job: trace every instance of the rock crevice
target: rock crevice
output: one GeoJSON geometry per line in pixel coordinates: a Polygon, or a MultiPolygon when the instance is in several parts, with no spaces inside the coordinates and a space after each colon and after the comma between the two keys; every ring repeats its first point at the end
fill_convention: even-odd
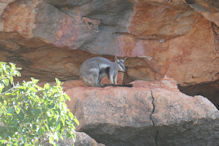
{"type": "Polygon", "coordinates": [[[152,111],[150,115],[150,118],[153,124],[153,128],[157,130],[153,130],[155,131],[154,136],[154,140],[155,146],[159,146],[159,140],[158,142],[159,135],[159,131],[157,127],[156,129],[156,124],[153,118],[153,115],[156,109],[155,101],[155,97],[153,95],[153,90],[151,90],[151,100],[152,98],[151,103],[153,107],[152,111]]]}
{"type": "Polygon", "coordinates": [[[151,100],[152,98],[151,102],[152,100],[151,104],[152,102],[152,108],[153,106],[150,116],[150,118],[154,127],[155,125],[156,127],[155,122],[153,119],[153,115],[155,111],[155,99],[153,95],[153,91],[151,89],[151,100]]]}

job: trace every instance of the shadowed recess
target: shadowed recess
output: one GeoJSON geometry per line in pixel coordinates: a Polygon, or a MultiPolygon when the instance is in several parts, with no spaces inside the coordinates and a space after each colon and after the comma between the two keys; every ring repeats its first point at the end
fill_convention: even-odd
{"type": "Polygon", "coordinates": [[[219,80],[215,80],[217,81],[203,83],[194,85],[186,86],[182,86],[178,85],[179,90],[184,93],[191,96],[200,95],[201,95],[208,98],[217,108],[218,110],[219,108],[219,80]]]}

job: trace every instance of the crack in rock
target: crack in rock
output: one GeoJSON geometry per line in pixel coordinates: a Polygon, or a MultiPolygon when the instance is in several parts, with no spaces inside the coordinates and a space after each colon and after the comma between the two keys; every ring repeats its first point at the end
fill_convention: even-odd
{"type": "Polygon", "coordinates": [[[151,89],[151,93],[152,103],[153,108],[150,115],[150,120],[152,121],[153,127],[155,126],[155,122],[153,120],[152,115],[154,114],[155,110],[155,106],[154,102],[153,91],[151,89]]]}
{"type": "MultiPolygon", "coordinates": [[[[153,116],[153,115],[155,111],[155,105],[154,100],[155,100],[153,95],[153,91],[151,89],[151,93],[152,103],[153,108],[150,115],[150,119],[152,122],[154,129],[155,127],[156,126],[152,116],[153,116]]],[[[159,134],[159,130],[156,130],[156,132],[154,136],[154,138],[155,146],[158,146],[158,140],[159,134]]]]}

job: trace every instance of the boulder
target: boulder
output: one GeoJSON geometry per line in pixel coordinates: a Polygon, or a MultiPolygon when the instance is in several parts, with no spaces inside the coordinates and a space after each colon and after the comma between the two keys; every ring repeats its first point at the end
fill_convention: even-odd
{"type": "Polygon", "coordinates": [[[143,146],[148,145],[155,146],[160,145],[167,146],[165,145],[181,146],[185,145],[189,146],[198,145],[202,146],[207,145],[214,146],[219,144],[219,133],[218,129],[219,119],[219,113],[215,106],[207,99],[201,96],[187,96],[179,91],[174,80],[166,78],[162,80],[150,82],[142,81],[138,81],[132,82],[133,86],[132,88],[126,87],[107,87],[103,88],[80,86],[68,86],[64,88],[66,93],[70,96],[71,101],[67,102],[69,108],[79,120],[80,124],[77,130],[88,134],[96,140],[108,146],[143,146]]]}
{"type": "Polygon", "coordinates": [[[74,142],[71,140],[66,139],[59,141],[58,145],[61,146],[74,146],[72,145],[77,146],[106,146],[103,144],[97,143],[96,141],[85,133],[83,132],[76,132],[76,141],[74,142]]]}

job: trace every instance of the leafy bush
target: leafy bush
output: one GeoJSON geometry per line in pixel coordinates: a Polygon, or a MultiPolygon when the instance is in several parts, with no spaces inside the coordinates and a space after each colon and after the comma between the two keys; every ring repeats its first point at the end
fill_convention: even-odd
{"type": "Polygon", "coordinates": [[[10,65],[4,62],[0,62],[0,145],[39,145],[40,141],[39,139],[47,137],[49,139],[49,143],[55,145],[58,140],[64,136],[75,139],[75,126],[78,125],[78,121],[69,110],[65,102],[70,98],[62,91],[61,82],[56,78],[56,85],[45,84],[44,87],[37,86],[38,80],[32,78],[31,81],[19,83],[14,83],[14,76],[20,76],[19,68],[16,68],[15,64],[10,63],[10,65]]]}

